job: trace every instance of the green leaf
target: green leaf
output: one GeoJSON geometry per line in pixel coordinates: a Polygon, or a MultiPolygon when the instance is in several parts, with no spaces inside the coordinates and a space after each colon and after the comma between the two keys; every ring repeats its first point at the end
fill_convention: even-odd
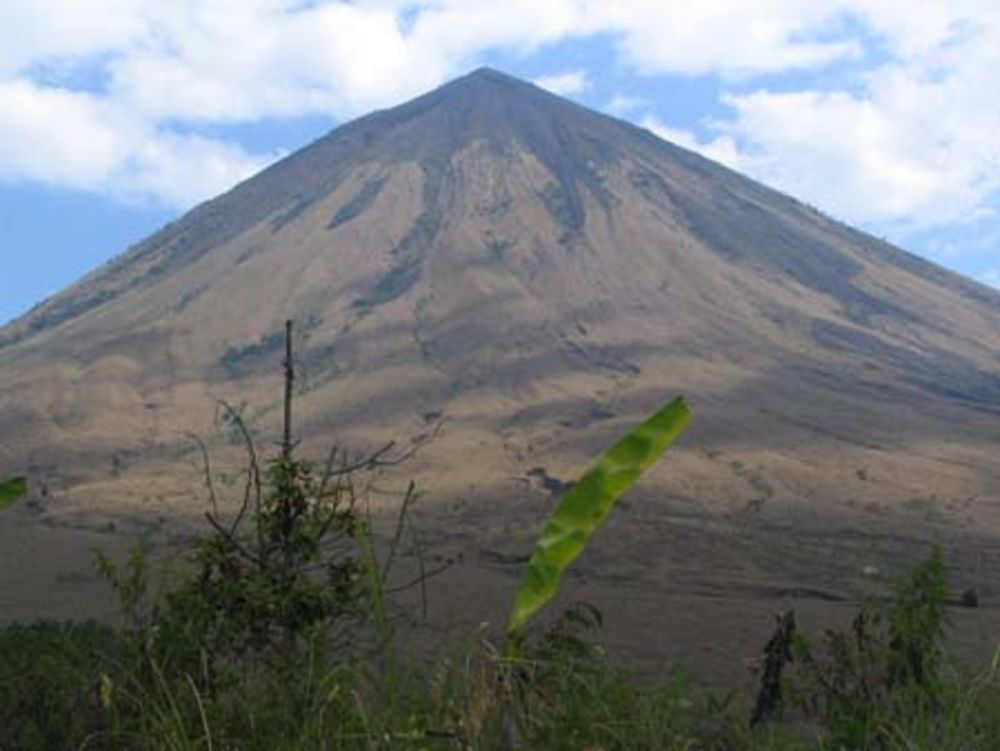
{"type": "Polygon", "coordinates": [[[27,494],[28,487],[26,479],[22,477],[17,477],[6,481],[0,482],[0,510],[3,510],[11,506],[27,494]]]}
{"type": "Polygon", "coordinates": [[[684,432],[691,420],[691,412],[682,397],[678,397],[621,439],[580,480],[563,498],[543,529],[517,593],[508,627],[508,633],[516,633],[556,595],[565,570],[582,553],[591,537],[609,515],[619,497],[631,488],[641,474],[656,462],[673,442],[684,432]]]}

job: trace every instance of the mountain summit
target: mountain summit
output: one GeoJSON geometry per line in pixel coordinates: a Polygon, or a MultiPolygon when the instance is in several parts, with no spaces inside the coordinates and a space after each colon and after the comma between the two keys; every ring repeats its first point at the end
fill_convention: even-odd
{"type": "Polygon", "coordinates": [[[601,561],[647,592],[669,581],[728,591],[852,591],[863,564],[892,567],[899,556],[931,538],[962,546],[971,564],[961,574],[988,591],[997,571],[975,555],[1000,537],[1000,295],[863,233],[630,124],[597,113],[487,68],[395,108],[353,121],[188,214],[0,331],[0,475],[27,470],[46,496],[35,500],[51,518],[93,519],[131,513],[196,513],[200,479],[186,434],[212,435],[217,400],[247,404],[244,414],[258,436],[276,435],[280,410],[281,330],[286,317],[296,320],[302,382],[297,408],[305,444],[370,446],[389,437],[405,441],[434,429],[436,437],[405,469],[424,485],[432,533],[487,571],[518,550],[547,507],[548,492],[571,480],[613,438],[672,395],[683,392],[695,408],[695,423],[677,452],[650,476],[606,534],[601,561]]]}

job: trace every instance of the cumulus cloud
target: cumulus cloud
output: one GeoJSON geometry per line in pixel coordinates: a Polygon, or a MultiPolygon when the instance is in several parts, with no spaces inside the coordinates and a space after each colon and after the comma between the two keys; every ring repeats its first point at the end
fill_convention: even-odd
{"type": "Polygon", "coordinates": [[[976,275],[976,279],[982,283],[995,288],[1000,289],[1000,269],[992,269],[979,273],[981,274],[976,275]]]}
{"type": "Polygon", "coordinates": [[[962,19],[960,38],[949,32],[920,52],[870,72],[860,94],[807,91],[788,93],[761,91],[728,99],[737,114],[731,130],[747,143],[753,170],[761,176],[824,204],[855,220],[891,222],[911,231],[943,223],[976,221],[993,213],[989,202],[1000,186],[1000,102],[986,94],[997,86],[996,70],[1000,70],[1000,13],[991,18],[962,19]]]}
{"type": "Polygon", "coordinates": [[[81,187],[100,181],[120,154],[120,139],[129,137],[128,128],[92,95],[49,87],[41,87],[22,79],[0,82],[0,174],[10,179],[34,179],[51,184],[81,187]]]}
{"type": "Polygon", "coordinates": [[[975,168],[967,162],[949,163],[948,145],[938,142],[917,124],[901,122],[892,107],[879,106],[878,102],[845,94],[812,92],[777,93],[763,92],[728,98],[738,115],[729,128],[744,145],[743,164],[754,174],[797,195],[815,199],[842,215],[863,221],[912,221],[916,224],[932,224],[961,218],[963,211],[975,207],[975,196],[970,194],[976,181],[967,171],[975,168]]]}
{"type": "MultiPolygon", "coordinates": [[[[711,120],[700,135],[669,126],[649,114],[640,123],[662,136],[816,204],[838,216],[904,239],[934,227],[970,224],[993,219],[1000,186],[1000,100],[988,95],[1000,82],[1000,6],[976,0],[925,3],[917,14],[907,5],[871,0],[818,1],[812,9],[813,18],[838,18],[863,25],[879,47],[878,56],[860,63],[857,72],[839,87],[810,88],[809,81],[797,87],[767,88],[746,80],[722,96],[730,116],[711,120]]],[[[792,11],[788,7],[778,27],[789,28],[792,11]]]]}
{"type": "Polygon", "coordinates": [[[626,94],[617,93],[604,106],[605,111],[613,115],[620,117],[628,116],[638,111],[648,110],[653,104],[649,99],[626,94]]]}
{"type": "Polygon", "coordinates": [[[900,40],[899,58],[868,71],[858,91],[758,91],[726,97],[736,115],[725,130],[741,144],[743,166],[758,176],[854,220],[895,225],[908,232],[946,223],[976,221],[992,214],[991,202],[1000,186],[1000,101],[986,93],[996,88],[1000,64],[1000,9],[991,13],[964,16],[956,10],[948,24],[943,17],[910,40],[900,40]]]}
{"type": "MultiPolygon", "coordinates": [[[[132,201],[143,194],[171,205],[186,206],[243,177],[275,157],[271,154],[248,154],[236,144],[187,135],[202,126],[325,115],[336,121],[400,101],[446,80],[483,53],[501,48],[524,54],[582,29],[583,3],[576,0],[510,0],[506,3],[442,0],[399,2],[388,0],[305,2],[298,0],[60,0],[58,10],[34,0],[10,0],[0,7],[0,135],[9,136],[0,147],[0,179],[30,181],[103,192],[132,201]]],[[[582,75],[548,82],[568,88],[586,83],[582,75]]]]}
{"type": "Polygon", "coordinates": [[[0,81],[0,178],[9,181],[31,181],[59,188],[100,191],[125,200],[140,201],[152,195],[168,205],[187,206],[212,196],[249,176],[278,155],[252,156],[236,145],[197,136],[179,134],[158,129],[125,109],[92,94],[38,86],[26,80],[0,81]]]}
{"type": "Polygon", "coordinates": [[[757,0],[752,3],[739,0],[701,0],[695,3],[664,2],[660,0],[631,0],[627,2],[594,2],[589,4],[589,22],[595,26],[619,34],[619,47],[625,57],[643,73],[671,72],[693,74],[717,73],[731,78],[822,66],[843,58],[857,56],[862,51],[856,40],[840,38],[826,39],[814,32],[841,17],[845,3],[826,0],[757,0]]]}
{"type": "Polygon", "coordinates": [[[236,144],[189,134],[179,134],[167,131],[147,134],[123,151],[127,156],[116,164],[107,177],[107,191],[127,200],[140,202],[149,196],[155,196],[164,203],[175,206],[189,206],[221,193],[259,171],[283,153],[251,154],[236,144]]]}
{"type": "MultiPolygon", "coordinates": [[[[641,0],[299,0],[5,0],[0,5],[0,179],[30,181],[101,192],[127,200],[153,199],[184,207],[243,178],[277,156],[250,152],[236,144],[198,134],[206,126],[324,115],[335,121],[399,102],[499,53],[527,56],[548,45],[600,35],[611,40],[623,70],[651,78],[663,74],[710,77],[720,85],[727,114],[701,126],[672,127],[668,110],[657,117],[644,101],[619,95],[607,104],[608,111],[630,117],[658,134],[787,190],[850,220],[917,228],[978,219],[989,212],[1000,185],[1000,99],[991,96],[1000,78],[1000,6],[990,0],[928,0],[919,7],[883,0],[699,0],[698,4],[641,0]],[[849,63],[850,78],[812,77],[849,63]],[[800,73],[775,85],[776,75],[800,73]]],[[[556,93],[578,94],[591,84],[593,73],[579,67],[537,81],[556,93]]]]}
{"type": "Polygon", "coordinates": [[[700,138],[689,130],[673,127],[652,116],[646,116],[640,121],[641,126],[649,130],[659,137],[676,145],[699,153],[732,169],[739,170],[744,169],[743,158],[738,146],[733,138],[723,135],[708,140],[700,138]]]}
{"type": "Polygon", "coordinates": [[[577,70],[574,71],[536,78],[533,83],[557,95],[568,96],[581,93],[590,88],[591,83],[585,71],[577,70]]]}

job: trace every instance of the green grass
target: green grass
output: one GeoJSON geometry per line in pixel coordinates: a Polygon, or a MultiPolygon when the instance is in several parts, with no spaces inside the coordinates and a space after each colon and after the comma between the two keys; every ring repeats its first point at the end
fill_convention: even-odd
{"type": "Polygon", "coordinates": [[[551,633],[533,639],[530,653],[515,660],[504,658],[494,646],[474,642],[422,660],[398,658],[390,667],[388,653],[326,658],[320,639],[303,642],[281,662],[247,662],[208,683],[204,676],[156,664],[124,636],[99,625],[38,623],[0,628],[0,748],[55,751],[59,749],[326,749],[477,750],[519,748],[551,751],[684,749],[770,751],[860,749],[882,750],[971,751],[995,749],[1000,741],[1000,682],[993,668],[975,676],[950,676],[936,690],[932,700],[910,688],[881,698],[876,715],[805,716],[797,710],[752,731],[747,728],[748,697],[707,693],[674,676],[655,683],[636,679],[628,669],[582,640],[572,641],[551,633]]]}

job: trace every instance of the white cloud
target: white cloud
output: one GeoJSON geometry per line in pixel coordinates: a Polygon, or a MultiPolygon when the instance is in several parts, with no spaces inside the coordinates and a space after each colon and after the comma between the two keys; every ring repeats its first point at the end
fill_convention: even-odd
{"type": "Polygon", "coordinates": [[[620,117],[626,116],[641,110],[648,110],[653,104],[649,99],[625,94],[615,94],[604,106],[605,111],[613,115],[620,117]]]}
{"type": "Polygon", "coordinates": [[[41,0],[2,0],[0,9],[0,76],[11,76],[39,62],[66,59],[77,60],[112,50],[120,49],[142,34],[145,27],[142,4],[134,0],[58,0],[52,3],[41,0]]]}
{"type": "Polygon", "coordinates": [[[90,94],[37,86],[26,80],[17,79],[0,83],[0,175],[10,179],[33,179],[52,184],[63,184],[69,187],[83,187],[100,180],[117,158],[120,140],[127,137],[126,128],[90,94]]]}
{"type": "Polygon", "coordinates": [[[869,71],[859,92],[805,90],[788,92],[759,91],[727,97],[736,114],[726,131],[742,145],[742,162],[753,174],[852,220],[887,225],[909,232],[940,224],[976,221],[993,213],[992,201],[1000,186],[1000,100],[987,94],[1000,84],[1000,8],[974,17],[955,13],[950,24],[940,21],[936,45],[920,34],[921,44],[907,43],[898,59],[869,71]]]}
{"type": "Polygon", "coordinates": [[[247,153],[235,144],[185,136],[206,123],[236,123],[319,114],[339,119],[398,102],[444,81],[487,50],[502,48],[526,53],[581,29],[582,7],[580,0],[511,0],[503,5],[482,0],[402,2],[375,0],[305,3],[298,0],[58,0],[58,7],[35,0],[7,0],[0,10],[0,133],[10,137],[0,147],[0,179],[29,181],[104,192],[130,201],[145,195],[181,207],[239,179],[274,156],[247,153]],[[54,69],[64,78],[93,78],[77,86],[49,80],[54,69]]]}
{"type": "Polygon", "coordinates": [[[982,283],[995,288],[1000,289],[1000,269],[991,269],[978,274],[975,278],[982,283]]]}
{"type": "MultiPolygon", "coordinates": [[[[816,1],[808,13],[796,15],[787,2],[766,2],[772,13],[753,5],[773,30],[809,27],[817,18],[853,18],[879,41],[881,60],[870,62],[844,89],[810,88],[809,77],[801,88],[755,88],[749,80],[722,97],[732,116],[702,124],[701,133],[671,127],[648,112],[638,120],[659,135],[812,202],[841,217],[904,238],[932,227],[974,223],[994,218],[1000,186],[1000,100],[985,93],[1000,88],[1000,5],[974,0],[927,2],[917,14],[910,5],[874,0],[816,1]]],[[[738,73],[733,51],[717,53],[714,70],[725,75],[738,73]]],[[[666,52],[658,64],[673,71],[699,67],[701,63],[672,63],[666,52]]],[[[706,14],[711,15],[725,4],[708,0],[706,14]]],[[[641,53],[642,46],[630,50],[632,56],[641,53]]],[[[764,67],[768,57],[755,58],[764,67]]]]}
{"type": "Polygon", "coordinates": [[[806,92],[786,93],[763,92],[728,98],[738,115],[730,129],[746,145],[743,163],[753,174],[796,195],[818,201],[835,212],[861,221],[890,220],[904,221],[919,216],[924,223],[956,219],[955,211],[967,203],[961,179],[931,147],[914,124],[899,123],[890,109],[880,107],[874,102],[842,93],[806,92]]]}
{"type": "Polygon", "coordinates": [[[535,79],[533,83],[557,95],[566,96],[582,93],[591,87],[591,83],[585,71],[579,70],[547,76],[535,79]]]}
{"type": "Polygon", "coordinates": [[[96,95],[38,86],[23,80],[0,82],[0,178],[9,181],[33,181],[54,187],[101,191],[126,200],[140,200],[151,195],[170,205],[187,206],[216,194],[258,170],[277,155],[251,156],[237,146],[197,136],[185,136],[157,129],[96,95]]]}
{"type": "MultiPolygon", "coordinates": [[[[731,117],[694,131],[665,124],[675,119],[666,108],[658,120],[641,100],[618,95],[607,104],[608,112],[630,116],[670,140],[771,182],[850,220],[914,228],[971,220],[989,211],[1000,184],[1000,100],[990,94],[1000,88],[1000,5],[993,0],[926,0],[919,8],[890,0],[700,0],[697,4],[650,0],[315,0],[5,0],[0,5],[0,179],[32,181],[102,192],[132,201],[150,197],[182,207],[239,179],[275,157],[197,135],[204,123],[236,123],[314,115],[340,119],[395,103],[446,80],[496,51],[526,56],[545,45],[600,34],[613,39],[625,68],[644,74],[715,74],[722,80],[731,117]],[[844,90],[810,84],[810,74],[848,60],[858,74],[844,90]],[[757,76],[800,71],[798,88],[763,88],[757,76]]],[[[539,83],[564,95],[584,91],[594,73],[581,69],[542,78],[539,83]]]]}
{"type": "Polygon", "coordinates": [[[108,191],[128,200],[142,201],[145,197],[156,196],[163,202],[176,206],[189,206],[219,194],[259,171],[281,154],[261,155],[250,154],[237,145],[195,135],[183,135],[167,132],[151,133],[131,145],[108,176],[108,191]]]}
{"type": "Polygon", "coordinates": [[[822,39],[811,33],[842,16],[845,3],[828,0],[757,0],[751,3],[740,0],[700,0],[695,3],[667,2],[660,0],[636,0],[613,2],[595,0],[587,5],[591,25],[620,34],[621,51],[637,68],[646,73],[678,72],[691,74],[716,73],[736,78],[755,74],[816,67],[859,54],[860,48],[854,40],[822,39]]]}
{"type": "MultiPolygon", "coordinates": [[[[736,0],[703,0],[694,7],[651,0],[509,0],[503,4],[487,0],[344,0],[303,3],[292,0],[58,0],[58,12],[40,0],[7,0],[0,13],[0,74],[59,59],[98,59],[103,63],[109,97],[151,118],[227,121],[321,113],[342,117],[391,103],[441,81],[491,50],[502,49],[527,54],[547,43],[599,33],[615,34],[626,57],[646,71],[755,73],[821,64],[853,52],[854,42],[809,40],[807,31],[836,14],[838,4],[827,0],[808,5],[818,9],[804,12],[794,0],[761,0],[751,9],[736,0]]],[[[586,78],[580,70],[557,84],[580,85],[586,78]]]]}
{"type": "Polygon", "coordinates": [[[683,148],[697,152],[732,169],[739,170],[744,168],[743,158],[735,141],[731,137],[723,135],[710,140],[703,140],[690,131],[673,127],[652,116],[645,116],[639,124],[661,138],[683,148]]]}
{"type": "Polygon", "coordinates": [[[177,0],[168,11],[150,16],[151,32],[109,65],[111,91],[151,118],[179,117],[196,121],[238,121],[263,117],[290,117],[319,113],[341,118],[398,102],[441,82],[488,50],[503,48],[526,52],[581,30],[582,17],[578,0],[509,0],[505,3],[444,0],[404,3],[380,2],[324,2],[299,7],[279,0],[254,0],[250,2],[177,0]],[[401,10],[417,12],[409,26],[402,23],[401,10]]]}

